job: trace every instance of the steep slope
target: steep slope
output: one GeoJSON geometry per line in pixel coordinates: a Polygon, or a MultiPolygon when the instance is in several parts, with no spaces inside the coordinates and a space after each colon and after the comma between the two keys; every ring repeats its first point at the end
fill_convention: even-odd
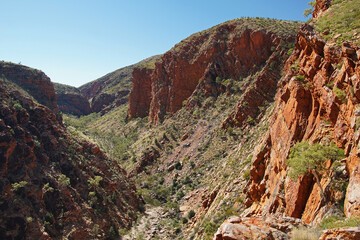
{"type": "Polygon", "coordinates": [[[91,104],[91,107],[94,112],[100,112],[104,113],[115,107],[122,105],[128,102],[129,93],[131,88],[131,76],[132,72],[135,67],[142,67],[153,68],[154,61],[156,61],[161,55],[157,55],[146,59],[138,63],[119,69],[104,76],[91,82],[79,87],[79,89],[84,96],[88,99],[91,104]]]}
{"type": "Polygon", "coordinates": [[[156,62],[154,69],[136,69],[133,73],[133,84],[129,102],[129,118],[148,116],[150,120],[155,123],[161,122],[166,114],[174,113],[182,107],[184,101],[193,94],[199,84],[206,97],[211,96],[217,96],[219,92],[225,91],[219,85],[223,79],[242,79],[258,71],[266,62],[269,58],[274,57],[275,49],[280,45],[285,45],[291,41],[291,34],[299,25],[293,22],[259,18],[253,19],[242,18],[224,23],[207,30],[195,34],[184,40],[162,56],[160,60],[156,62]]]}
{"type": "MultiPolygon", "coordinates": [[[[0,197],[0,239],[7,239],[112,239],[118,235],[118,229],[130,227],[132,221],[136,219],[136,212],[141,208],[141,202],[136,193],[134,185],[126,178],[126,172],[113,160],[109,158],[94,144],[86,140],[84,136],[73,130],[69,133],[51,109],[38,103],[24,90],[4,76],[16,77],[17,83],[27,83],[34,78],[34,73],[42,78],[36,78],[38,85],[28,91],[38,97],[49,93],[45,91],[36,92],[42,86],[52,86],[47,77],[39,71],[22,66],[6,63],[5,72],[0,71],[0,137],[0,189],[2,193],[0,197]],[[12,68],[11,75],[7,73],[12,68]]],[[[56,111],[57,106],[51,105],[56,111]]]]}
{"type": "Polygon", "coordinates": [[[49,78],[41,71],[24,66],[19,64],[15,64],[1,61],[0,66],[1,77],[5,78],[10,81],[17,85],[21,88],[25,90],[29,94],[34,97],[37,102],[46,106],[55,112],[58,112],[58,108],[54,88],[49,78]]]}
{"type": "MultiPolygon", "coordinates": [[[[357,14],[359,1],[335,1],[329,10],[330,1],[316,1],[314,16],[319,18],[309,25],[305,24],[299,30],[293,55],[288,60],[284,69],[284,75],[279,84],[279,89],[276,96],[275,107],[268,130],[253,156],[250,178],[245,189],[247,209],[242,213],[242,217],[259,215],[264,216],[283,216],[301,218],[303,222],[317,226],[324,218],[335,219],[341,219],[344,215],[354,218],[360,215],[359,207],[360,199],[358,194],[359,184],[359,118],[360,50],[359,46],[354,44],[357,40],[358,28],[352,29],[351,38],[346,34],[342,35],[350,42],[344,42],[339,37],[347,26],[338,24],[328,25],[328,31],[319,33],[316,29],[323,30],[324,22],[331,23],[331,18],[343,17],[347,18],[352,15],[352,21],[358,22],[357,14]],[[297,142],[301,141],[318,142],[325,144],[334,142],[341,148],[345,149],[345,159],[333,167],[329,176],[321,172],[321,184],[327,198],[322,198],[319,186],[312,174],[300,177],[297,181],[288,177],[286,163],[291,147],[297,142]],[[338,37],[327,40],[329,33],[333,35],[340,34],[338,37]],[[347,12],[343,9],[353,9],[347,12]],[[355,39],[351,40],[354,35],[355,39]]],[[[236,237],[236,231],[244,227],[241,219],[235,223],[225,222],[213,239],[244,239],[244,237],[236,237]]],[[[356,239],[351,230],[342,229],[331,233],[333,237],[347,236],[346,239],[356,239]]]]}
{"type": "Polygon", "coordinates": [[[91,110],[89,101],[82,94],[77,88],[70,86],[62,84],[57,83],[53,83],[57,99],[58,107],[59,105],[59,110],[64,113],[71,114],[79,116],[83,115],[87,115],[91,113],[92,112],[91,110]]]}

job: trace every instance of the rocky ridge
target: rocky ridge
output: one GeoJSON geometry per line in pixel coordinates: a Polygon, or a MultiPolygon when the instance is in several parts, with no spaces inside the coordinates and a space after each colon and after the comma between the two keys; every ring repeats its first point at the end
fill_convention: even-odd
{"type": "Polygon", "coordinates": [[[238,19],[221,24],[210,29],[193,35],[184,40],[162,56],[160,60],[155,62],[155,68],[146,70],[136,69],[133,73],[133,84],[129,102],[129,118],[149,115],[149,119],[154,123],[160,123],[166,114],[178,111],[183,105],[184,101],[188,99],[198,87],[207,96],[216,96],[227,88],[215,83],[228,79],[239,79],[244,78],[258,71],[274,53],[278,46],[291,41],[291,34],[287,33],[297,28],[297,23],[276,20],[256,19],[238,19]],[[270,26],[278,27],[277,31],[265,27],[266,23],[270,26]]]}

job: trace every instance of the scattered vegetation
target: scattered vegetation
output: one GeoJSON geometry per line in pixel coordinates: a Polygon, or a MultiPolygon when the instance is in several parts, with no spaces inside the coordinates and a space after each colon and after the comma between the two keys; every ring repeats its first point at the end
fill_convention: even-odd
{"type": "Polygon", "coordinates": [[[322,197],[325,197],[324,191],[321,186],[320,181],[319,174],[325,173],[330,171],[325,165],[325,161],[328,160],[336,161],[342,159],[344,156],[344,150],[340,149],[333,143],[329,145],[322,145],[319,143],[311,144],[306,141],[302,142],[298,142],[291,148],[289,157],[286,163],[290,168],[288,173],[291,178],[296,179],[301,175],[313,174],[320,189],[322,197]]]}
{"type": "Polygon", "coordinates": [[[332,1],[332,5],[328,11],[325,14],[315,21],[315,26],[317,31],[321,33],[328,32],[323,37],[328,40],[332,39],[339,45],[346,41],[352,41],[359,45],[360,43],[360,37],[359,33],[360,27],[360,2],[356,0],[339,0],[337,1],[332,1]]]}

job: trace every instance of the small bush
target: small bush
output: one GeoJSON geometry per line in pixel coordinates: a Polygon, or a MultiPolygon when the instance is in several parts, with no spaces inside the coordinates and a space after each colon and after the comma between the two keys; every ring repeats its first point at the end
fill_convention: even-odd
{"type": "Polygon", "coordinates": [[[59,183],[63,186],[69,186],[70,184],[70,180],[66,175],[62,174],[58,177],[58,179],[59,183]]]}
{"type": "Polygon", "coordinates": [[[192,219],[195,215],[195,211],[193,210],[191,210],[188,214],[188,219],[192,219]]]}
{"type": "Polygon", "coordinates": [[[175,169],[180,170],[182,169],[182,166],[180,162],[179,161],[175,163],[175,169]]]}
{"type": "Polygon", "coordinates": [[[300,81],[304,81],[305,79],[305,77],[304,76],[299,74],[299,75],[296,76],[296,79],[300,81]]]}
{"type": "Polygon", "coordinates": [[[345,102],[346,97],[346,93],[342,90],[338,88],[335,87],[334,90],[335,93],[337,98],[343,103],[345,102]]]}
{"type": "Polygon", "coordinates": [[[250,178],[250,170],[248,170],[244,172],[243,177],[247,182],[250,178]]]}
{"type": "Polygon", "coordinates": [[[23,188],[29,183],[26,181],[21,181],[17,183],[13,183],[12,186],[12,191],[15,192],[16,192],[22,188],[23,188]]]}

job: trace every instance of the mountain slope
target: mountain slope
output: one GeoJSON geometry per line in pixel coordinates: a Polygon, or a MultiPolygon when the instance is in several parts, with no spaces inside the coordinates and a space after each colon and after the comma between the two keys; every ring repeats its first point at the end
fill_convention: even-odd
{"type": "Polygon", "coordinates": [[[41,78],[35,78],[37,85],[29,89],[29,81],[34,79],[34,71],[38,77],[40,71],[17,65],[6,63],[6,67],[0,70],[0,137],[0,189],[2,193],[0,197],[0,239],[87,239],[91,238],[112,239],[118,235],[118,229],[131,227],[131,222],[136,219],[136,212],[141,208],[141,201],[136,194],[134,186],[126,177],[126,172],[120,168],[116,162],[109,158],[94,144],[88,141],[85,136],[73,130],[69,132],[63,125],[61,119],[56,115],[57,107],[54,102],[47,103],[42,97],[48,96],[49,92],[38,91],[43,85],[52,87],[51,82],[44,74],[40,73],[41,78]],[[54,111],[34,100],[43,101],[53,107],[54,111]],[[12,83],[16,75],[16,84],[12,83]],[[34,93],[34,99],[29,93],[34,93]],[[11,75],[8,69],[12,69],[11,75]],[[25,90],[20,87],[25,86],[25,90]]]}
{"type": "MultiPolygon", "coordinates": [[[[260,67],[266,63],[277,47],[291,41],[291,35],[298,28],[298,23],[294,22],[258,18],[250,19],[243,18],[224,23],[207,30],[197,33],[184,40],[162,56],[160,60],[155,63],[154,69],[140,70],[134,71],[132,91],[129,102],[129,118],[149,115],[151,122],[160,123],[167,113],[173,113],[181,108],[184,100],[191,96],[197,86],[201,85],[206,96],[216,96],[220,90],[215,78],[237,80],[248,76],[258,71],[260,67]]],[[[288,49],[292,46],[281,46],[288,49]]]]}
{"type": "Polygon", "coordinates": [[[113,108],[124,104],[128,102],[128,97],[131,87],[131,76],[132,72],[135,67],[152,67],[154,63],[161,55],[150,57],[138,63],[119,69],[104,76],[91,82],[79,87],[79,89],[82,93],[89,101],[94,112],[106,112],[113,108]]]}

